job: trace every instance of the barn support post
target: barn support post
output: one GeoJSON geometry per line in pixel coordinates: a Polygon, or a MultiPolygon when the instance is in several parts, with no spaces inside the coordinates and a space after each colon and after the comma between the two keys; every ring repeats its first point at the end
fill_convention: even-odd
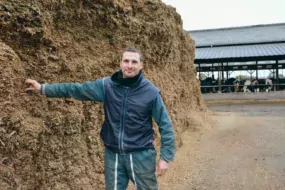
{"type": "Polygon", "coordinates": [[[222,66],[222,81],[224,81],[224,68],[223,61],[221,64],[222,64],[221,68],[222,66]]]}
{"type": "Polygon", "coordinates": [[[198,63],[198,67],[199,73],[198,72],[199,76],[199,80],[201,81],[201,74],[200,63],[198,63]]]}
{"type": "Polygon", "coordinates": [[[276,90],[279,90],[279,71],[278,60],[276,60],[276,90]]]}
{"type": "Polygon", "coordinates": [[[222,91],[221,84],[221,75],[220,70],[219,68],[218,75],[218,90],[221,94],[222,91]]]}
{"type": "Polygon", "coordinates": [[[228,68],[228,61],[227,63],[227,68],[226,66],[227,70],[226,68],[227,81],[229,77],[228,68]]]}
{"type": "Polygon", "coordinates": [[[212,62],[212,79],[214,79],[214,68],[213,70],[214,65],[213,67],[214,64],[212,62]]]}
{"type": "Polygon", "coordinates": [[[258,79],[258,61],[256,61],[256,79],[258,79]]]}

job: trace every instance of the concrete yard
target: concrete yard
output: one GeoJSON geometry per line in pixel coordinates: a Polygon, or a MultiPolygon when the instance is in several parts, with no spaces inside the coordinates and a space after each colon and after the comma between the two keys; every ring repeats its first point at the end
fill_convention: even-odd
{"type": "Polygon", "coordinates": [[[168,174],[164,177],[167,182],[163,184],[162,189],[197,190],[285,190],[285,127],[285,96],[284,92],[271,93],[247,94],[240,93],[234,94],[209,94],[203,95],[209,109],[213,111],[209,119],[214,120],[213,128],[209,131],[200,136],[193,137],[193,132],[184,135],[184,144],[177,154],[177,159],[173,164],[168,174]]]}

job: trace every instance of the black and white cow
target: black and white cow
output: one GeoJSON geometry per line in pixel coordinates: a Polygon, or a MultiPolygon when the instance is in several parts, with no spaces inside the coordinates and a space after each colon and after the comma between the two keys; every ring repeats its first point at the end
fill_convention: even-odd
{"type": "Polygon", "coordinates": [[[238,79],[234,78],[228,78],[230,79],[226,80],[224,84],[227,86],[223,87],[223,92],[237,92],[239,87],[240,81],[238,79]]]}
{"type": "Polygon", "coordinates": [[[204,93],[213,93],[217,92],[217,87],[216,87],[218,84],[217,80],[210,77],[208,77],[205,79],[200,81],[201,87],[201,92],[204,93]]]}

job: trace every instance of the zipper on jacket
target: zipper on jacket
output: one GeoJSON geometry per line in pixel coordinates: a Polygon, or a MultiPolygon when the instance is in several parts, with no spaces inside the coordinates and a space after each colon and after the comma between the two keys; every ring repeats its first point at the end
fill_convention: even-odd
{"type": "Polygon", "coordinates": [[[124,153],[123,140],[125,120],[125,112],[126,104],[127,96],[129,89],[130,88],[126,88],[125,93],[124,91],[123,106],[121,117],[121,123],[120,121],[121,125],[120,129],[119,144],[119,148],[121,153],[124,153]]]}

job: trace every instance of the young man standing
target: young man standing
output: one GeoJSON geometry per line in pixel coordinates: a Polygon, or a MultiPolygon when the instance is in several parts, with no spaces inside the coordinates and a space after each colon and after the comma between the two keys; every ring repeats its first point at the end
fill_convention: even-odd
{"type": "Polygon", "coordinates": [[[144,77],[142,71],[143,65],[141,52],[134,48],[128,48],[124,51],[120,65],[121,70],[115,73],[110,77],[103,78],[92,82],[84,82],[83,84],[75,83],[45,84],[40,84],[36,81],[28,78],[25,82],[31,86],[25,91],[32,91],[50,97],[58,98],[62,97],[67,98],[73,98],[84,101],[98,101],[104,104],[105,119],[100,134],[105,146],[105,181],[107,190],[126,190],[130,179],[138,190],[157,190],[158,188],[156,175],[161,175],[168,169],[168,162],[173,160],[175,153],[175,138],[173,128],[162,99],[158,88],[144,77]],[[153,145],[154,137],[154,132],[152,124],[152,117],[158,125],[161,138],[161,151],[160,160],[156,168],[156,152],[153,145]]]}

